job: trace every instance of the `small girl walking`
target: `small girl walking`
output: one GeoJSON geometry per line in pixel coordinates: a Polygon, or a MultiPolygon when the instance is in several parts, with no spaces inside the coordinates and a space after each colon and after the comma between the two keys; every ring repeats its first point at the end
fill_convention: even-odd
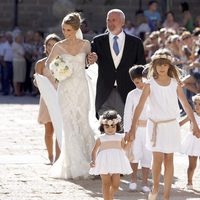
{"type": "Polygon", "coordinates": [[[120,174],[131,174],[132,170],[128,159],[126,156],[124,149],[126,145],[124,138],[124,134],[116,133],[121,130],[121,118],[117,112],[113,110],[109,110],[104,112],[100,119],[100,125],[99,129],[103,134],[97,139],[94,147],[92,151],[92,160],[90,164],[91,167],[89,173],[92,175],[100,175],[102,182],[102,188],[103,196],[104,200],[113,200],[115,192],[118,190],[120,182],[120,174]]]}
{"type": "Polygon", "coordinates": [[[153,154],[153,163],[152,167],[153,181],[153,185],[152,192],[149,193],[148,198],[150,200],[156,200],[159,190],[159,185],[162,163],[164,164],[164,189],[163,200],[169,200],[174,170],[173,161],[173,156],[174,152],[179,152],[181,147],[180,128],[178,121],[179,117],[179,111],[178,98],[182,105],[193,125],[193,131],[194,135],[200,136],[200,131],[194,117],[193,112],[182,90],[179,77],[179,71],[172,63],[173,59],[169,50],[165,49],[158,49],[151,58],[153,60],[149,65],[149,73],[148,71],[149,80],[144,88],[139,102],[135,110],[129,135],[129,140],[132,141],[135,137],[138,120],[147,99],[149,96],[149,103],[147,127],[146,146],[153,154]]]}
{"type": "MultiPolygon", "coordinates": [[[[187,183],[186,188],[189,190],[193,189],[193,178],[194,172],[196,168],[197,162],[198,157],[200,157],[200,138],[197,138],[193,133],[189,133],[184,139],[182,143],[182,148],[181,152],[187,155],[188,155],[189,163],[189,165],[187,171],[187,183]]],[[[197,122],[198,126],[200,126],[200,94],[198,94],[194,96],[193,95],[192,99],[194,106],[194,115],[197,122]]],[[[186,119],[183,120],[181,124],[182,125],[189,121],[189,119],[187,116],[186,119]]]]}

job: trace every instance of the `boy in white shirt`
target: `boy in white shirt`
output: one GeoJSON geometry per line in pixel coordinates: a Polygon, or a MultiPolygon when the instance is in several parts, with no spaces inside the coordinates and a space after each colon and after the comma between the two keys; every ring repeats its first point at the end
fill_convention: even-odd
{"type": "MultiPolygon", "coordinates": [[[[131,181],[129,185],[129,189],[132,191],[136,191],[137,189],[137,174],[138,164],[140,163],[142,170],[143,179],[142,182],[142,190],[145,194],[146,193],[150,192],[150,188],[148,186],[148,178],[149,170],[151,166],[151,163],[152,155],[150,151],[146,149],[145,145],[146,141],[146,134],[147,112],[147,105],[145,105],[143,110],[138,121],[138,123],[136,135],[134,140],[132,144],[132,153],[134,157],[133,160],[130,161],[133,172],[131,176],[131,181]]],[[[140,99],[145,82],[144,84],[143,80],[143,73],[144,67],[140,65],[138,65],[131,68],[130,67],[129,74],[131,79],[137,88],[133,90],[128,93],[126,100],[124,112],[124,129],[125,133],[128,133],[131,127],[132,122],[132,118],[136,107],[140,99]]]]}

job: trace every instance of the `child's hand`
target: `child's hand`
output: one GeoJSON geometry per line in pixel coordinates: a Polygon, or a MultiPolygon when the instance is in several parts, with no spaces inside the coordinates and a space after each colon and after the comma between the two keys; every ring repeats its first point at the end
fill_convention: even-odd
{"type": "Polygon", "coordinates": [[[95,167],[95,161],[91,161],[90,164],[91,169],[92,168],[95,167]]]}
{"type": "Polygon", "coordinates": [[[127,140],[128,142],[132,142],[135,138],[135,131],[131,131],[127,134],[128,136],[127,137],[128,139],[127,140]]]}
{"type": "Polygon", "coordinates": [[[194,124],[191,124],[191,128],[192,128],[193,135],[194,135],[198,138],[200,138],[200,131],[198,127],[199,126],[192,126],[194,124]]]}
{"type": "Polygon", "coordinates": [[[127,132],[125,132],[124,142],[125,141],[126,143],[129,139],[129,136],[127,132]]]}

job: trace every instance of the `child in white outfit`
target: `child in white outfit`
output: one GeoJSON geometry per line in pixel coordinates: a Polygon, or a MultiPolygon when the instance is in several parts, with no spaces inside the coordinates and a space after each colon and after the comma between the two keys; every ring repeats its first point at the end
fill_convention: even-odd
{"type": "MultiPolygon", "coordinates": [[[[135,139],[132,143],[132,146],[133,160],[130,160],[133,171],[131,178],[131,183],[129,184],[129,188],[132,192],[137,190],[137,173],[139,161],[142,168],[143,181],[142,182],[142,191],[146,193],[146,192],[150,192],[150,188],[148,186],[148,178],[149,170],[151,166],[152,155],[151,151],[147,150],[146,145],[145,147],[146,141],[146,134],[147,114],[147,105],[145,104],[137,125],[137,129],[135,137],[135,139]]],[[[135,84],[136,88],[128,93],[126,100],[124,112],[124,128],[125,134],[129,132],[131,127],[132,119],[135,109],[140,99],[142,92],[143,88],[145,84],[142,80],[144,67],[139,65],[137,66],[133,66],[129,71],[130,77],[134,84],[135,84]]]]}
{"type": "Polygon", "coordinates": [[[103,134],[97,139],[94,147],[92,151],[92,160],[90,164],[91,167],[89,173],[92,175],[100,175],[102,180],[102,188],[103,196],[104,200],[112,200],[116,191],[118,190],[120,182],[120,174],[131,174],[132,170],[128,159],[123,149],[126,146],[124,138],[124,134],[115,133],[121,130],[121,117],[113,110],[109,110],[104,112],[100,119],[100,130],[103,134]]]}
{"type": "Polygon", "coordinates": [[[169,200],[174,168],[173,163],[173,153],[179,151],[180,151],[180,127],[178,122],[179,116],[179,112],[178,97],[187,114],[193,124],[193,131],[194,135],[200,136],[200,131],[194,117],[193,112],[184,94],[180,83],[179,74],[179,70],[172,64],[173,60],[172,56],[170,51],[166,49],[158,49],[154,54],[151,59],[153,61],[149,64],[148,77],[150,78],[149,82],[145,85],[139,102],[135,110],[132,122],[131,130],[129,133],[129,137],[130,141],[135,140],[136,131],[138,120],[142,111],[148,97],[148,104],[149,108],[148,112],[147,131],[147,138],[146,142],[147,148],[153,152],[153,163],[152,167],[153,181],[153,188],[148,197],[149,200],[156,200],[158,194],[162,163],[164,163],[164,189],[163,200],[169,200]]]}
{"type": "MultiPolygon", "coordinates": [[[[200,139],[193,135],[194,134],[190,132],[184,139],[182,143],[182,147],[181,152],[187,155],[188,155],[189,163],[188,170],[187,168],[187,173],[188,181],[186,187],[188,189],[193,189],[193,180],[192,182],[194,172],[197,164],[197,160],[199,156],[200,158],[200,139]]],[[[195,109],[194,115],[197,122],[198,126],[200,126],[200,94],[198,94],[194,96],[193,95],[192,99],[194,106],[194,111],[195,109]]],[[[181,123],[181,125],[182,125],[190,120],[189,119],[187,116],[181,123]]]]}

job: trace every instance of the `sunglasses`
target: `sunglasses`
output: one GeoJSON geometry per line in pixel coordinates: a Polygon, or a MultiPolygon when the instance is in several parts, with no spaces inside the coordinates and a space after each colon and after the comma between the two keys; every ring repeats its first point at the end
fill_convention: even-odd
{"type": "Polygon", "coordinates": [[[105,127],[103,128],[111,128],[109,127],[113,128],[116,128],[116,124],[109,125],[107,124],[102,125],[105,127]]]}
{"type": "Polygon", "coordinates": [[[183,38],[182,39],[182,40],[186,40],[190,38],[191,38],[191,36],[187,36],[183,38]]]}

